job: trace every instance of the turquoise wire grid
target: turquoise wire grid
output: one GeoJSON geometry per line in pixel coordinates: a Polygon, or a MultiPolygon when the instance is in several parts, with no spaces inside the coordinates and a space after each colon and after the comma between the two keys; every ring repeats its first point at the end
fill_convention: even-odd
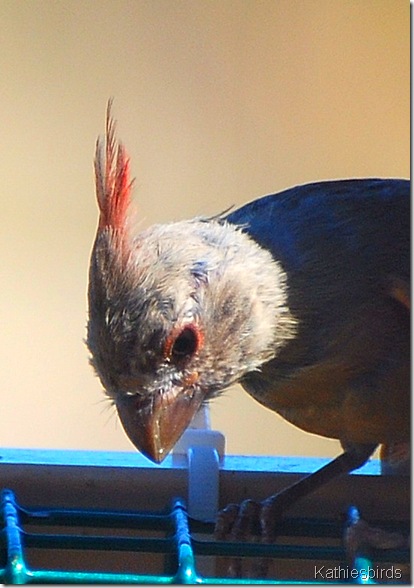
{"type": "MultiPolygon", "coordinates": [[[[343,522],[317,519],[287,519],[283,523],[283,534],[291,540],[284,544],[267,544],[214,541],[212,524],[197,522],[189,518],[183,501],[177,498],[162,512],[151,513],[145,512],[34,508],[20,507],[12,490],[3,490],[1,507],[2,517],[0,580],[6,584],[57,583],[171,584],[341,584],[346,580],[358,584],[375,583],[375,563],[363,555],[356,557],[352,567],[356,572],[350,577],[345,578],[347,568],[344,563],[345,553],[339,542],[343,531],[343,522]],[[106,572],[89,570],[64,569],[64,564],[46,568],[28,563],[30,550],[60,554],[64,552],[117,554],[132,553],[137,562],[141,559],[143,564],[155,557],[162,568],[155,573],[106,572]],[[307,561],[318,570],[326,569],[327,561],[338,570],[338,577],[323,578],[259,577],[236,578],[220,573],[220,565],[211,574],[212,562],[219,558],[226,562],[234,560],[238,562],[250,560],[256,563],[263,561],[281,562],[290,560],[307,561]],[[302,545],[298,538],[318,537],[319,545],[302,545]],[[334,539],[337,545],[329,545],[334,539]]],[[[386,559],[407,566],[410,555],[408,550],[387,550],[386,559]]]]}

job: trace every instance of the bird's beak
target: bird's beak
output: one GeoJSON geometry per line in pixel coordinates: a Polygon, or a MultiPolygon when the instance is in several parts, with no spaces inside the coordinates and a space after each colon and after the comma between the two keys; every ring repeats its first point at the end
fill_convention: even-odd
{"type": "Polygon", "coordinates": [[[159,463],[165,458],[184,432],[203,402],[203,394],[198,390],[185,390],[181,388],[168,392],[168,396],[159,393],[145,397],[137,395],[120,395],[115,401],[119,417],[127,435],[136,448],[152,461],[159,463]]]}

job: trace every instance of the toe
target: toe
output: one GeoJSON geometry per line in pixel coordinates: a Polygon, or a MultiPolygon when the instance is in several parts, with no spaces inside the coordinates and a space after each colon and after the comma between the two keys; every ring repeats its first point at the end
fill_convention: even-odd
{"type": "Polygon", "coordinates": [[[260,535],[260,520],[261,504],[252,500],[245,500],[240,506],[238,515],[234,523],[232,533],[232,538],[237,541],[249,541],[260,535]]]}
{"type": "Polygon", "coordinates": [[[232,531],[235,523],[239,514],[240,506],[237,504],[228,504],[225,508],[218,512],[215,526],[214,535],[217,540],[228,540],[232,535],[232,531]]]}
{"type": "Polygon", "coordinates": [[[274,495],[261,502],[260,522],[262,539],[266,542],[271,542],[274,540],[277,524],[284,514],[284,503],[282,495],[274,495]]]}

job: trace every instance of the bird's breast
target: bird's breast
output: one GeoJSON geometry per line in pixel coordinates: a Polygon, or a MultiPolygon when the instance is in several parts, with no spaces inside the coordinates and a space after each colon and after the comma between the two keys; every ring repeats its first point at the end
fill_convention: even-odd
{"type": "Polygon", "coordinates": [[[298,370],[294,375],[280,379],[257,376],[242,383],[250,394],[263,405],[278,413],[289,422],[305,431],[327,437],[355,443],[380,443],[408,440],[410,435],[409,365],[401,365],[387,372],[385,378],[371,378],[370,374],[356,375],[346,366],[328,362],[298,370]]]}
{"type": "Polygon", "coordinates": [[[378,443],[407,440],[410,434],[410,335],[404,310],[389,303],[381,305],[379,300],[377,306],[346,322],[346,326],[337,332],[316,361],[306,362],[307,346],[300,341],[293,341],[284,358],[275,358],[263,366],[261,371],[248,373],[241,383],[250,394],[263,405],[279,414],[296,426],[311,433],[356,443],[378,443]],[[300,362],[298,356],[306,360],[300,362]]]}

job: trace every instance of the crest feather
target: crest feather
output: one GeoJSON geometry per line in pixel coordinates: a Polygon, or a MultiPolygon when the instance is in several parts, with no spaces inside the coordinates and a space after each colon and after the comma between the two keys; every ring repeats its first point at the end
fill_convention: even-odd
{"type": "Polygon", "coordinates": [[[129,168],[129,158],[123,145],[116,140],[116,123],[111,115],[112,99],[107,105],[105,141],[99,138],[96,145],[96,151],[94,164],[95,170],[96,194],[100,211],[99,230],[107,228],[123,233],[126,229],[127,210],[131,199],[131,189],[133,183],[130,179],[129,168]]]}

